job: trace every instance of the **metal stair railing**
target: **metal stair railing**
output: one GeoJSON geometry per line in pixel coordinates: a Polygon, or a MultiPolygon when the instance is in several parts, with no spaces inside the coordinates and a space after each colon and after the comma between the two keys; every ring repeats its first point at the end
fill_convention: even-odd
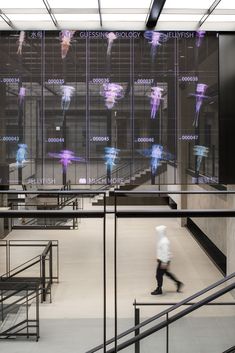
{"type": "Polygon", "coordinates": [[[31,336],[35,336],[37,342],[39,338],[39,303],[40,289],[38,284],[34,284],[10,283],[4,282],[0,288],[0,334],[0,338],[14,338],[17,336],[25,336],[28,338],[31,336]],[[36,300],[36,304],[33,310],[29,313],[30,306],[36,300]],[[33,317],[32,318],[32,313],[35,310],[33,317]]]}
{"type": "MultiPolygon", "coordinates": [[[[199,302],[192,304],[190,308],[185,309],[181,312],[176,314],[169,319],[164,321],[140,334],[136,335],[134,338],[130,339],[123,343],[118,346],[117,343],[118,340],[132,333],[136,333],[142,328],[152,322],[155,321],[165,315],[167,315],[171,312],[187,304],[191,301],[203,295],[222,284],[223,284],[232,279],[235,278],[235,272],[199,291],[187,298],[155,315],[139,324],[106,341],[106,347],[110,344],[115,343],[114,351],[113,349],[106,351],[108,353],[115,352],[125,348],[133,344],[155,332],[167,326],[171,323],[204,305],[235,288],[235,282],[223,289],[203,299],[199,302]]],[[[86,352],[87,353],[93,353],[98,351],[103,348],[104,348],[104,344],[101,344],[86,352]]]]}

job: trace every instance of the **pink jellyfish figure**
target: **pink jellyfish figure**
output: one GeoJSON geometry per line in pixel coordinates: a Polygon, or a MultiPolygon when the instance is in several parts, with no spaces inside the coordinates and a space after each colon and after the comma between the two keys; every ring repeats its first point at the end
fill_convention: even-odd
{"type": "Polygon", "coordinates": [[[195,96],[196,98],[196,104],[195,115],[193,123],[193,126],[197,127],[198,125],[199,116],[201,108],[203,101],[204,100],[209,98],[209,97],[205,95],[205,93],[208,87],[208,85],[202,83],[198,83],[196,87],[196,92],[195,94],[191,94],[191,96],[195,96]]]}
{"type": "Polygon", "coordinates": [[[167,35],[160,32],[154,31],[145,31],[144,36],[148,41],[151,45],[151,53],[152,59],[154,59],[156,55],[157,51],[157,49],[161,44],[161,43],[166,41],[168,39],[167,35]]]}
{"type": "Polygon", "coordinates": [[[117,37],[113,32],[108,32],[110,33],[106,34],[106,38],[108,39],[107,54],[109,56],[111,55],[111,51],[114,40],[118,38],[117,37]]]}
{"type": "Polygon", "coordinates": [[[117,100],[123,98],[124,94],[123,88],[121,85],[114,83],[106,83],[102,86],[100,94],[105,98],[105,105],[107,108],[108,109],[112,109],[117,100]]]}
{"type": "Polygon", "coordinates": [[[200,48],[198,47],[200,47],[202,43],[202,39],[203,39],[206,33],[206,31],[201,30],[197,30],[199,31],[196,31],[196,47],[200,48]]]}
{"type": "Polygon", "coordinates": [[[151,106],[151,119],[155,119],[157,113],[159,109],[162,98],[162,94],[163,88],[157,87],[157,86],[155,87],[151,87],[151,92],[150,96],[151,100],[150,102],[151,106]]]}
{"type": "Polygon", "coordinates": [[[18,46],[17,54],[20,55],[22,55],[22,50],[23,46],[25,43],[25,31],[20,31],[19,37],[17,42],[18,46]]]}
{"type": "Polygon", "coordinates": [[[64,85],[59,88],[61,88],[62,96],[61,103],[61,107],[63,111],[64,112],[68,110],[70,105],[72,95],[74,94],[75,88],[71,86],[65,85],[64,85]]]}
{"type": "Polygon", "coordinates": [[[65,59],[67,55],[69,48],[71,44],[71,41],[74,35],[75,31],[68,30],[64,30],[60,32],[61,48],[61,55],[62,59],[65,59]]]}
{"type": "Polygon", "coordinates": [[[18,94],[19,104],[21,106],[23,105],[26,93],[26,88],[22,87],[21,86],[18,94]]]}
{"type": "Polygon", "coordinates": [[[59,153],[49,153],[48,155],[54,158],[58,158],[61,160],[59,161],[62,165],[63,171],[63,173],[66,173],[68,166],[73,162],[71,161],[80,162],[85,162],[85,160],[83,158],[74,156],[74,152],[69,150],[63,150],[59,153]]]}

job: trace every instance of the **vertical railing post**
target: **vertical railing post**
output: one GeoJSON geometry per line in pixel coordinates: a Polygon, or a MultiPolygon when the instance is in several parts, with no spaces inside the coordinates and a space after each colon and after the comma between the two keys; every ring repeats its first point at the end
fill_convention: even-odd
{"type": "Polygon", "coordinates": [[[167,324],[166,329],[166,353],[169,353],[169,326],[168,324],[169,316],[167,312],[166,317],[167,324]]]}
{"type": "Polygon", "coordinates": [[[49,268],[50,284],[50,302],[52,302],[51,291],[52,286],[53,282],[53,258],[52,245],[52,241],[50,245],[49,256],[49,268]]]}
{"type": "Polygon", "coordinates": [[[29,296],[28,287],[26,290],[26,312],[27,328],[27,338],[29,338],[29,296]]]}
{"type": "Polygon", "coordinates": [[[39,289],[37,285],[36,290],[36,340],[37,342],[40,337],[39,324],[39,289]]]}
{"type": "Polygon", "coordinates": [[[46,270],[45,265],[46,267],[45,261],[45,257],[43,254],[41,258],[42,266],[41,264],[42,272],[42,279],[41,277],[42,283],[42,301],[46,301],[46,270]]]}
{"type": "MultiPolygon", "coordinates": [[[[135,326],[139,325],[140,321],[140,309],[136,307],[136,302],[135,300],[134,307],[134,324],[135,326]]],[[[137,341],[135,344],[135,353],[140,353],[140,341],[137,341]]],[[[139,335],[140,331],[141,330],[137,329],[135,331],[135,337],[139,335]]]]}

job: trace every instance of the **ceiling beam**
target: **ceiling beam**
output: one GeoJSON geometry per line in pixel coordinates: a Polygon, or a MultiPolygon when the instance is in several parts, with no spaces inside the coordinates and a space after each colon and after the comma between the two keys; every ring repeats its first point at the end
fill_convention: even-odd
{"type": "Polygon", "coordinates": [[[5,21],[3,22],[7,23],[7,25],[13,29],[15,29],[15,28],[11,21],[10,20],[2,10],[0,10],[0,17],[5,21]]]}
{"type": "Polygon", "coordinates": [[[101,9],[100,0],[98,0],[98,9],[100,21],[100,25],[102,28],[102,18],[101,9]]]}
{"type": "Polygon", "coordinates": [[[211,6],[208,10],[203,16],[199,22],[199,28],[200,28],[211,14],[216,8],[221,1],[222,0],[215,0],[211,6]]]}
{"type": "Polygon", "coordinates": [[[53,13],[52,12],[52,11],[49,4],[47,0],[43,0],[43,2],[49,15],[50,15],[51,19],[54,24],[57,29],[58,27],[58,23],[53,13]]]}
{"type": "Polygon", "coordinates": [[[146,25],[147,28],[154,28],[156,25],[159,17],[161,13],[164,6],[166,0],[153,0],[152,7],[151,7],[148,19],[146,25]]]}

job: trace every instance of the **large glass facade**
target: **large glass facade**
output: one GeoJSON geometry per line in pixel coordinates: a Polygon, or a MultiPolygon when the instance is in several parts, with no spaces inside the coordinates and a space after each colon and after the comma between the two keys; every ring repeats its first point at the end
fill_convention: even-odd
{"type": "Polygon", "coordinates": [[[193,183],[218,183],[218,156],[218,40],[216,33],[192,32],[168,32],[146,31],[101,32],[71,31],[42,31],[0,32],[0,146],[1,184],[49,184],[62,185],[69,181],[73,184],[137,184],[141,181],[148,184],[165,183],[172,184],[193,183]],[[175,173],[169,173],[169,168],[173,168],[175,173]]]}

